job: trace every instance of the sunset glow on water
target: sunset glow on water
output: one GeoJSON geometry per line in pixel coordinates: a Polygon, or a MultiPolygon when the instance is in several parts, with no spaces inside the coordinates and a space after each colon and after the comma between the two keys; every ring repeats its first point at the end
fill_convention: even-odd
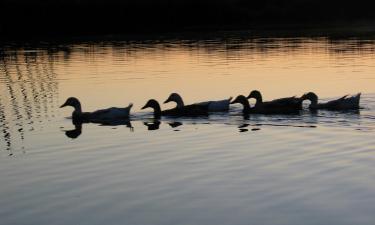
{"type": "MultiPolygon", "coordinates": [[[[83,42],[22,47],[7,46],[3,48],[0,60],[0,206],[0,224],[230,224],[373,224],[375,205],[375,139],[375,39],[347,39],[333,40],[327,37],[307,38],[257,38],[232,35],[227,37],[198,40],[179,39],[163,40],[83,42]],[[275,116],[253,115],[243,118],[240,105],[232,105],[229,113],[216,113],[204,118],[163,118],[155,122],[149,110],[140,110],[148,99],[155,98],[161,103],[173,92],[179,92],[186,103],[224,99],[241,94],[248,95],[251,90],[261,90],[264,100],[290,96],[300,96],[309,90],[317,93],[322,102],[349,94],[362,93],[360,111],[338,112],[320,111],[314,114],[305,108],[299,115],[275,116]],[[70,96],[75,96],[81,101],[84,112],[113,106],[124,107],[133,102],[130,122],[116,125],[84,124],[79,128],[74,126],[69,118],[73,109],[68,107],[60,109],[60,105],[70,96]]],[[[162,109],[175,107],[172,103],[162,104],[162,109]]]]}

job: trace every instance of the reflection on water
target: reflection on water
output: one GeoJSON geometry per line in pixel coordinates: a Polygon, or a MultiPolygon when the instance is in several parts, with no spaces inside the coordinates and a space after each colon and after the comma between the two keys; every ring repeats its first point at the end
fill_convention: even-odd
{"type": "MultiPolygon", "coordinates": [[[[1,223],[8,224],[93,224],[181,224],[255,224],[348,224],[372,225],[374,220],[374,184],[375,78],[375,40],[357,39],[336,40],[327,38],[249,38],[244,35],[231,35],[226,37],[203,40],[174,39],[170,40],[85,42],[69,44],[8,45],[0,48],[0,207],[1,223]],[[323,101],[351,93],[363,92],[360,111],[339,112],[303,110],[299,115],[242,115],[240,106],[233,105],[228,113],[215,113],[203,118],[168,118],[154,119],[151,111],[140,109],[150,97],[162,102],[171,92],[180,92],[186,103],[227,98],[248,93],[255,89],[261,90],[265,100],[295,95],[299,96],[308,91],[315,91],[323,101]],[[80,98],[84,112],[114,106],[126,106],[131,102],[135,103],[129,121],[119,121],[103,124],[73,124],[70,118],[73,109],[58,109],[69,96],[80,98]]],[[[164,109],[170,105],[160,105],[164,109]]]]}
{"type": "MultiPolygon", "coordinates": [[[[54,121],[59,95],[68,96],[84,96],[89,102],[90,109],[96,107],[96,101],[112,103],[111,99],[125,99],[139,104],[151,97],[165,98],[167,94],[177,89],[183,91],[185,97],[193,101],[201,100],[201,94],[213,99],[217,96],[236,95],[242,90],[247,92],[255,87],[262,90],[270,98],[290,94],[298,94],[313,89],[326,96],[337,96],[352,91],[373,92],[375,66],[375,40],[351,39],[339,40],[324,38],[249,38],[245,36],[230,35],[225,38],[221,37],[205,40],[156,40],[104,42],[91,42],[76,44],[39,44],[35,46],[20,46],[6,45],[1,48],[0,81],[1,89],[0,112],[3,146],[10,151],[15,144],[18,148],[22,148],[26,132],[42,128],[47,121],[54,121]],[[63,91],[59,90],[60,82],[63,86],[63,91]],[[112,88],[112,92],[102,95],[107,92],[112,88]],[[335,86],[338,81],[341,85],[335,86]]],[[[149,130],[157,130],[160,124],[151,122],[144,122],[149,130]]],[[[320,114],[329,119],[331,114],[320,114]]],[[[344,125],[347,120],[343,119],[340,124],[344,125]]],[[[170,127],[178,127],[173,122],[170,127]]]]}
{"type": "MultiPolygon", "coordinates": [[[[309,111],[306,108],[301,114],[295,115],[257,115],[255,114],[242,116],[240,109],[233,109],[228,113],[213,113],[208,117],[198,117],[193,118],[183,117],[179,118],[180,121],[168,121],[174,118],[172,117],[163,117],[164,123],[158,119],[148,119],[148,115],[138,115],[133,122],[138,123],[137,119],[145,126],[145,130],[152,131],[159,130],[162,123],[166,124],[175,131],[180,131],[174,128],[182,128],[184,124],[190,126],[196,126],[198,127],[204,125],[223,124],[229,127],[237,126],[239,132],[256,131],[261,130],[261,127],[282,127],[305,128],[316,128],[319,126],[329,126],[348,127],[357,130],[373,130],[374,128],[372,122],[360,117],[359,110],[345,111],[309,111]],[[364,126],[360,126],[361,122],[364,122],[364,126]],[[365,125],[366,121],[370,123],[365,125]]],[[[125,125],[132,132],[134,132],[134,127],[131,120],[125,120],[121,121],[109,121],[105,123],[100,123],[99,126],[111,126],[113,127],[125,125]]],[[[73,123],[74,129],[70,130],[63,130],[68,138],[77,138],[82,132],[82,128],[86,124],[78,123],[73,123]]],[[[142,126],[137,128],[138,129],[144,130],[142,126]]]]}
{"type": "Polygon", "coordinates": [[[6,149],[11,151],[12,145],[16,143],[22,147],[22,143],[25,137],[25,132],[32,131],[35,129],[41,128],[46,121],[50,121],[50,117],[55,117],[55,113],[58,94],[58,88],[57,75],[54,71],[53,56],[43,52],[36,54],[36,52],[14,52],[16,53],[3,55],[0,61],[0,67],[1,75],[0,79],[1,91],[0,105],[1,125],[4,134],[3,138],[7,144],[6,149]]]}
{"type": "Polygon", "coordinates": [[[147,128],[149,130],[158,130],[161,123],[159,120],[154,120],[150,122],[144,122],[144,124],[147,128]]]}
{"type": "Polygon", "coordinates": [[[81,135],[82,131],[82,123],[74,123],[76,124],[72,124],[74,125],[74,129],[70,130],[66,130],[64,131],[66,136],[70,138],[74,139],[81,135]]]}

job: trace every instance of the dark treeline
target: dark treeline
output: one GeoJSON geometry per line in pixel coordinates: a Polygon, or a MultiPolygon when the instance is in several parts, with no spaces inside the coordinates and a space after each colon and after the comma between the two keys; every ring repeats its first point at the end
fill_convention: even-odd
{"type": "Polygon", "coordinates": [[[287,24],[325,24],[338,21],[371,20],[375,18],[371,1],[359,0],[349,2],[336,0],[208,0],[0,0],[1,9],[0,20],[0,35],[5,36],[59,35],[110,34],[124,34],[142,32],[153,32],[176,31],[207,29],[250,28],[261,28],[265,26],[281,26],[287,24]]]}

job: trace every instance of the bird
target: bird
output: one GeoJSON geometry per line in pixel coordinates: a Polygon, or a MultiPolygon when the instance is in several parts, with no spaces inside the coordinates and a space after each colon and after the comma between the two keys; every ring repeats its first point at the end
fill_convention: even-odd
{"type": "Polygon", "coordinates": [[[278,108],[285,107],[292,109],[299,110],[303,109],[302,108],[302,104],[303,100],[300,98],[294,96],[292,97],[287,97],[283,98],[275,99],[271,101],[263,102],[261,93],[257,90],[252,90],[254,91],[251,91],[247,98],[249,99],[251,98],[255,98],[256,100],[255,107],[259,107],[261,106],[269,108],[272,107],[278,108]]]}
{"type": "Polygon", "coordinates": [[[309,106],[309,109],[314,110],[320,109],[333,110],[355,110],[360,108],[360,105],[359,107],[361,93],[356,93],[358,94],[349,97],[346,95],[340,98],[323,103],[318,103],[318,96],[313,92],[308,92],[301,97],[302,101],[307,100],[311,102],[309,106]]]}
{"type": "Polygon", "coordinates": [[[155,118],[159,118],[162,116],[180,117],[181,116],[189,117],[193,116],[206,116],[208,113],[207,106],[202,106],[193,104],[193,105],[182,106],[171,109],[163,110],[162,112],[160,105],[157,100],[153,99],[151,99],[147,101],[147,103],[140,109],[152,108],[154,111],[154,116],[155,118]]]}
{"type": "Polygon", "coordinates": [[[229,110],[230,102],[232,99],[232,97],[230,97],[227,99],[218,100],[212,101],[208,101],[196,103],[194,104],[201,105],[207,105],[209,113],[210,112],[224,112],[229,110]]]}
{"type": "Polygon", "coordinates": [[[82,112],[82,109],[80,101],[77,98],[73,97],[69,97],[64,104],[59,107],[62,108],[67,106],[71,106],[75,109],[72,113],[72,117],[73,121],[88,122],[98,122],[116,120],[124,119],[128,119],[129,117],[130,111],[133,105],[131,102],[127,107],[123,108],[113,107],[110,108],[97,110],[93,112],[82,112]]]}
{"type": "Polygon", "coordinates": [[[262,105],[251,107],[249,102],[247,98],[243,95],[239,95],[229,104],[233,104],[238,103],[243,105],[243,110],[241,111],[245,114],[293,114],[298,113],[299,110],[298,110],[294,108],[279,106],[281,107],[274,107],[276,106],[269,107],[262,105]]]}
{"type": "MultiPolygon", "coordinates": [[[[232,96],[227,99],[212,101],[199,102],[191,105],[196,105],[204,107],[209,112],[219,112],[228,111],[229,109],[230,101],[232,100],[232,96]]],[[[180,108],[185,107],[184,102],[182,99],[182,97],[177,93],[171,93],[167,100],[163,103],[173,102],[172,101],[176,103],[176,108],[180,108]]]]}

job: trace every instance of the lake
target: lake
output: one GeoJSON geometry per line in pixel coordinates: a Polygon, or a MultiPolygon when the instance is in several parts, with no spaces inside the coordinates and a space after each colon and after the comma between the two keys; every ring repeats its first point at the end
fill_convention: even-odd
{"type": "MultiPolygon", "coordinates": [[[[43,42],[36,44],[5,43],[0,50],[0,224],[129,224],[133,225],[158,224],[234,224],[297,225],[302,224],[373,225],[375,218],[375,38],[286,37],[265,37],[248,35],[244,32],[198,38],[177,38],[82,40],[65,43],[43,42]],[[174,118],[162,117],[161,121],[154,120],[149,110],[140,110],[147,100],[153,98],[163,103],[171,92],[179,92],[186,103],[247,95],[253,90],[260,90],[265,100],[303,94],[312,90],[324,101],[350,94],[362,93],[360,111],[340,112],[319,111],[315,113],[305,109],[298,115],[252,115],[243,118],[240,105],[231,105],[230,113],[215,113],[201,118],[174,118]],[[133,104],[131,120],[120,124],[86,124],[74,127],[70,118],[73,108],[58,108],[71,95],[81,100],[83,111],[133,104]]],[[[172,103],[162,104],[162,109],[175,107],[172,103]]]]}

